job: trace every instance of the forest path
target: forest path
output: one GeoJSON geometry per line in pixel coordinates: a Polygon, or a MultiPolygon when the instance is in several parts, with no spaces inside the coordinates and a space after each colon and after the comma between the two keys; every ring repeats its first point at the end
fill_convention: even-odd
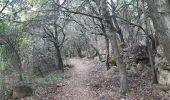
{"type": "Polygon", "coordinates": [[[161,91],[154,85],[152,85],[150,74],[150,72],[149,72],[144,76],[142,76],[142,74],[145,70],[142,71],[137,74],[128,77],[130,91],[128,94],[124,95],[120,95],[118,91],[119,84],[119,80],[118,71],[115,71],[110,77],[109,74],[106,74],[106,70],[105,63],[99,63],[94,60],[90,60],[83,58],[84,59],[76,58],[71,58],[69,61],[71,65],[74,65],[74,67],[69,69],[68,71],[65,71],[64,75],[68,75],[67,74],[71,75],[71,77],[67,78],[56,83],[52,89],[55,92],[48,93],[43,100],[170,100],[168,97],[165,97],[169,99],[162,99],[160,98],[164,98],[164,96],[160,96],[156,93],[158,93],[161,91]],[[61,84],[64,84],[60,86],[56,86],[61,83],[61,84]]]}
{"type": "Polygon", "coordinates": [[[89,71],[90,73],[91,68],[93,68],[93,65],[91,65],[89,60],[85,59],[75,58],[73,58],[69,60],[70,64],[75,66],[71,69],[70,68],[71,74],[71,78],[67,80],[66,81],[66,85],[62,87],[63,89],[62,88],[62,93],[60,93],[60,98],[58,95],[57,98],[54,100],[94,100],[92,95],[92,91],[90,91],[90,87],[88,86],[88,82],[90,78],[89,75],[89,71]]]}

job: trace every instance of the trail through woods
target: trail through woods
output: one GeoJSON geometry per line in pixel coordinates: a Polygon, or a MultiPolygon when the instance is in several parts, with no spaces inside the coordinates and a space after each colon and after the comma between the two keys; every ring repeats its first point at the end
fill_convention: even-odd
{"type": "Polygon", "coordinates": [[[95,100],[91,97],[93,97],[91,91],[90,92],[90,87],[88,86],[88,82],[87,82],[89,78],[89,75],[90,69],[94,66],[88,65],[89,61],[87,61],[79,59],[73,58],[75,59],[70,59],[70,63],[75,66],[70,70],[71,72],[71,78],[65,81],[63,84],[65,83],[66,85],[62,87],[61,86],[62,90],[61,92],[60,90],[60,94],[59,94],[55,97],[52,98],[55,100],[95,100]]]}
{"type": "Polygon", "coordinates": [[[64,87],[65,93],[67,95],[63,95],[63,100],[93,100],[93,99],[90,92],[90,87],[87,86],[87,80],[90,79],[89,76],[89,72],[92,67],[93,66],[88,65],[88,61],[86,62],[81,61],[83,60],[77,59],[71,59],[70,62],[73,66],[74,64],[74,66],[71,72],[72,76],[67,82],[67,86],[64,87]]]}
{"type": "Polygon", "coordinates": [[[53,92],[49,93],[44,97],[40,100],[170,100],[167,98],[170,98],[163,95],[157,94],[161,91],[156,86],[151,84],[151,78],[149,74],[151,74],[149,72],[143,76],[144,75],[141,74],[145,72],[140,72],[134,75],[135,76],[128,77],[128,80],[130,83],[129,87],[130,89],[129,93],[125,95],[124,96],[119,94],[118,90],[119,84],[119,80],[118,71],[115,71],[113,76],[110,78],[106,78],[105,75],[106,71],[105,64],[103,63],[99,64],[93,60],[81,59],[77,58],[73,58],[69,60],[70,64],[74,65],[75,66],[66,72],[67,73],[68,71],[70,75],[71,73],[71,77],[63,80],[58,83],[61,83],[61,86],[57,86],[55,83],[54,86],[50,88],[53,89],[53,92]]]}

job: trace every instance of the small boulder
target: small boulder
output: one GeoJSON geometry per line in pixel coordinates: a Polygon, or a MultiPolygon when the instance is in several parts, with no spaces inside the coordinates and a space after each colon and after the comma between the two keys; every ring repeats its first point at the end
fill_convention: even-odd
{"type": "Polygon", "coordinates": [[[65,86],[65,84],[61,83],[56,84],[57,87],[61,87],[65,86]]]}
{"type": "Polygon", "coordinates": [[[128,76],[133,76],[137,74],[136,68],[134,67],[130,67],[129,71],[128,69],[127,72],[128,76]]]}
{"type": "Polygon", "coordinates": [[[34,95],[33,94],[33,89],[30,87],[26,85],[23,85],[19,86],[13,87],[12,92],[12,98],[14,99],[18,99],[30,96],[34,95]]]}
{"type": "Polygon", "coordinates": [[[98,88],[102,87],[102,80],[100,79],[95,79],[97,80],[93,80],[90,82],[91,83],[86,85],[94,87],[98,88]]]}
{"type": "Polygon", "coordinates": [[[115,74],[115,73],[118,69],[118,68],[114,66],[112,67],[103,75],[107,78],[112,78],[115,74]]]}
{"type": "Polygon", "coordinates": [[[137,65],[137,69],[140,71],[142,71],[144,69],[145,65],[141,63],[138,63],[137,65]]]}

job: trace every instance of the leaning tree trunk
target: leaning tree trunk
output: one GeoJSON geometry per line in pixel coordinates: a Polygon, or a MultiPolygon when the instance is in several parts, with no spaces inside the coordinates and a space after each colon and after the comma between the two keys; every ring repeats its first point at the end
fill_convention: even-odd
{"type": "Polygon", "coordinates": [[[151,19],[153,20],[154,27],[156,31],[156,35],[158,36],[160,43],[163,47],[164,53],[166,57],[168,62],[170,63],[170,1],[168,0],[146,0],[146,1],[148,5],[149,10],[151,19]]]}

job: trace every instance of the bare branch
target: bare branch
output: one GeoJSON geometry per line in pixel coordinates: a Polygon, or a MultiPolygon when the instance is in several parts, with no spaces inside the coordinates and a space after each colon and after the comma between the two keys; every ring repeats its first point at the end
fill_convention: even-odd
{"type": "Polygon", "coordinates": [[[0,14],[4,11],[7,6],[8,6],[9,0],[5,3],[5,6],[0,10],[0,14]]]}

